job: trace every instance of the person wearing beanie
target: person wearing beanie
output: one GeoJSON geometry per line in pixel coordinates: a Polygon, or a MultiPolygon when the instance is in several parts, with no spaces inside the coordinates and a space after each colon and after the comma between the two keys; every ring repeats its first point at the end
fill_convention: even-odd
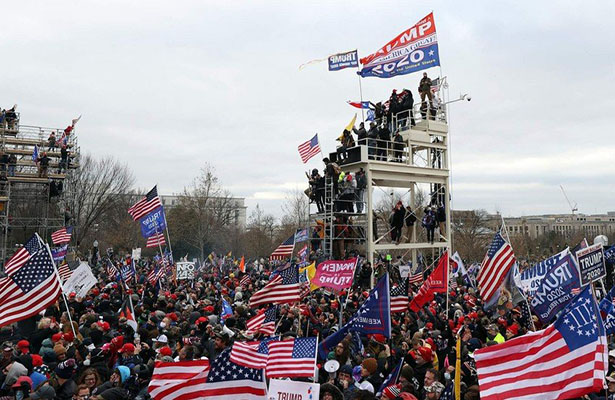
{"type": "Polygon", "coordinates": [[[344,399],[350,399],[353,393],[356,389],[356,386],[354,384],[354,379],[352,375],[352,366],[348,364],[341,366],[339,370],[336,378],[334,384],[342,391],[344,399]]]}
{"type": "Polygon", "coordinates": [[[65,360],[67,351],[65,347],[60,343],[56,343],[54,347],[53,346],[53,350],[56,356],[56,361],[61,362],[65,360]]]}
{"type": "Polygon", "coordinates": [[[382,385],[382,380],[377,373],[378,367],[378,361],[374,358],[365,358],[361,364],[361,380],[360,384],[366,381],[370,383],[374,388],[378,388],[382,385]]]}
{"type": "Polygon", "coordinates": [[[13,362],[6,366],[5,369],[7,371],[4,382],[4,387],[11,387],[16,382],[19,377],[27,375],[28,371],[27,368],[17,361],[13,361],[13,362]]]}
{"type": "Polygon", "coordinates": [[[58,364],[54,370],[54,374],[52,382],[52,386],[54,387],[56,394],[56,398],[60,400],[70,400],[75,393],[77,386],[74,380],[72,379],[76,366],[75,360],[71,358],[58,364]]]}
{"type": "Polygon", "coordinates": [[[338,387],[330,383],[321,384],[320,389],[319,400],[344,400],[344,396],[338,387]]]}
{"type": "Polygon", "coordinates": [[[49,381],[45,375],[37,372],[34,372],[30,377],[32,381],[32,391],[30,395],[30,400],[51,400],[56,398],[55,390],[49,383],[49,381]]]}
{"type": "Polygon", "coordinates": [[[125,366],[119,366],[115,368],[108,381],[99,386],[92,391],[92,395],[102,395],[106,391],[112,388],[122,388],[126,383],[130,377],[131,373],[130,369],[125,366]]]}
{"type": "Polygon", "coordinates": [[[418,391],[420,387],[419,385],[419,381],[417,379],[414,374],[415,374],[414,369],[409,365],[404,365],[401,370],[399,379],[400,383],[404,384],[406,382],[414,387],[414,389],[418,391]]]}
{"type": "Polygon", "coordinates": [[[21,340],[17,343],[17,347],[19,351],[23,354],[27,354],[31,351],[29,350],[30,346],[30,343],[26,340],[21,340]]]}

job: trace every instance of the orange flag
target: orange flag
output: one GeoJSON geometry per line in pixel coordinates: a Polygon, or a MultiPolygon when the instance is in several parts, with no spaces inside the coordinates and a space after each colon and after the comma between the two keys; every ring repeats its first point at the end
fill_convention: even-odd
{"type": "Polygon", "coordinates": [[[245,273],[245,262],[244,257],[243,255],[240,261],[239,268],[242,273],[245,273]]]}

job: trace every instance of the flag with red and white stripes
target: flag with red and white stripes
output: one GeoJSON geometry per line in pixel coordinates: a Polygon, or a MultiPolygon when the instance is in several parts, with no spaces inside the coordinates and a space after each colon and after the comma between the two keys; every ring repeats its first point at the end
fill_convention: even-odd
{"type": "Polygon", "coordinates": [[[42,245],[37,235],[33,235],[5,264],[4,269],[6,274],[10,276],[15,272],[29,260],[32,255],[42,248],[42,245]]]}
{"type": "Polygon", "coordinates": [[[147,276],[147,278],[149,282],[152,286],[155,286],[159,279],[163,277],[165,272],[164,271],[164,266],[152,265],[152,269],[150,271],[147,276]]]}
{"type": "Polygon", "coordinates": [[[320,147],[317,133],[314,137],[298,146],[298,150],[302,161],[304,164],[320,152],[320,147]]]}
{"type": "Polygon", "coordinates": [[[408,283],[411,284],[419,284],[423,282],[423,268],[422,264],[418,264],[418,265],[415,271],[411,271],[408,278],[408,283]]]}
{"type": "Polygon", "coordinates": [[[28,318],[41,312],[55,302],[61,292],[61,286],[49,251],[43,247],[33,254],[26,263],[16,270],[8,277],[0,278],[0,327],[8,325],[28,318]]]}
{"type": "Polygon", "coordinates": [[[150,248],[162,246],[166,245],[166,243],[165,238],[163,233],[157,233],[147,238],[146,247],[146,248],[150,248]]]}
{"type": "Polygon", "coordinates": [[[140,219],[159,207],[162,207],[162,203],[158,194],[157,190],[157,186],[154,186],[147,194],[131,207],[128,209],[128,213],[132,216],[134,221],[136,221],[140,219]]]}
{"type": "Polygon", "coordinates": [[[297,338],[280,341],[273,341],[268,344],[269,352],[265,371],[268,378],[299,377],[313,377],[315,372],[317,343],[317,337],[309,337],[307,338],[297,338]]]}
{"type": "Polygon", "coordinates": [[[63,262],[59,267],[58,265],[58,271],[60,278],[62,282],[66,282],[72,275],[73,271],[69,266],[67,262],[63,262]]]}
{"type": "Polygon", "coordinates": [[[282,304],[298,302],[301,300],[301,287],[300,287],[298,270],[297,266],[292,265],[278,272],[264,287],[252,295],[249,302],[250,307],[254,308],[266,304],[282,304]]]}
{"type": "Polygon", "coordinates": [[[267,343],[273,340],[277,340],[280,338],[276,337],[271,339],[261,341],[243,342],[234,342],[230,355],[230,361],[245,367],[257,369],[264,369],[266,366],[269,353],[267,343]]]}
{"type": "Polygon", "coordinates": [[[507,275],[510,269],[516,261],[511,245],[505,241],[500,233],[496,233],[492,242],[482,262],[478,277],[478,283],[482,298],[486,304],[496,295],[507,275]]]}
{"type": "Polygon", "coordinates": [[[52,233],[51,236],[52,241],[55,245],[59,245],[63,244],[68,243],[70,242],[73,230],[73,227],[64,227],[52,233]]]}
{"type": "Polygon", "coordinates": [[[292,255],[294,249],[295,241],[295,235],[293,234],[286,240],[275,249],[268,259],[273,260],[282,260],[288,258],[292,255]]]}
{"type": "Polygon", "coordinates": [[[480,387],[480,396],[482,400],[520,399],[535,400],[552,400],[577,398],[603,389],[605,373],[608,369],[608,351],[604,327],[589,285],[568,306],[555,322],[543,330],[529,333],[523,336],[511,339],[501,344],[478,349],[474,354],[480,387]]]}
{"type": "Polygon", "coordinates": [[[403,279],[402,283],[392,288],[390,292],[390,309],[391,313],[400,312],[404,312],[408,310],[409,301],[408,292],[408,279],[403,279]]]}
{"type": "Polygon", "coordinates": [[[157,361],[148,387],[148,391],[153,400],[172,400],[180,397],[181,394],[193,390],[206,382],[210,366],[208,360],[195,360],[191,361],[165,362],[157,361]]]}
{"type": "Polygon", "coordinates": [[[240,280],[240,285],[244,287],[248,287],[251,282],[250,276],[247,274],[245,274],[240,280]]]}
{"type": "Polygon", "coordinates": [[[277,316],[278,306],[273,306],[260,313],[246,321],[246,330],[250,333],[262,333],[267,335],[271,335],[274,333],[277,316]]]}

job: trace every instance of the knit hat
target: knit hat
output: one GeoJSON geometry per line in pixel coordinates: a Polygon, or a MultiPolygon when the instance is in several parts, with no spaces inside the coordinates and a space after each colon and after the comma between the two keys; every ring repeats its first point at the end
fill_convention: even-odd
{"type": "Polygon", "coordinates": [[[427,362],[433,361],[432,360],[432,352],[431,348],[425,346],[421,346],[420,348],[419,346],[418,353],[420,354],[421,358],[427,362]]]}
{"type": "Polygon", "coordinates": [[[61,363],[55,368],[54,372],[57,377],[64,379],[69,379],[71,378],[73,374],[74,368],[76,364],[75,360],[71,358],[61,363]]]}
{"type": "Polygon", "coordinates": [[[35,367],[43,365],[43,360],[41,356],[37,354],[31,354],[32,362],[33,367],[35,367]]]}
{"type": "Polygon", "coordinates": [[[366,369],[369,373],[370,375],[375,373],[377,369],[377,360],[374,358],[368,358],[364,360],[363,361],[361,365],[361,366],[366,369]]]}
{"type": "Polygon", "coordinates": [[[392,400],[399,396],[401,392],[401,384],[395,384],[393,385],[387,386],[382,392],[382,398],[384,398],[392,400]]]}
{"type": "Polygon", "coordinates": [[[129,368],[126,366],[118,366],[116,369],[120,375],[121,381],[122,384],[126,383],[126,382],[130,376],[131,373],[129,368]]]}
{"type": "Polygon", "coordinates": [[[61,340],[62,338],[62,333],[57,333],[52,335],[51,340],[55,343],[61,340]]]}
{"type": "Polygon", "coordinates": [[[17,343],[17,347],[23,352],[29,351],[29,349],[30,343],[26,340],[21,340],[17,343]]]}
{"type": "Polygon", "coordinates": [[[412,380],[414,377],[414,372],[413,368],[409,365],[404,365],[402,368],[401,373],[401,377],[405,378],[407,381],[412,382],[412,380]]]}
{"type": "Polygon", "coordinates": [[[53,349],[54,353],[55,351],[56,356],[58,356],[62,354],[66,354],[66,349],[62,344],[58,343],[57,342],[53,349]]]}

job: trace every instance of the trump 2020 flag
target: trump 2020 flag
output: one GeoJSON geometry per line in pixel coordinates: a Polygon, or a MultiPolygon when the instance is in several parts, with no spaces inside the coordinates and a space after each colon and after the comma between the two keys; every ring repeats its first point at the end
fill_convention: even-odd
{"type": "Polygon", "coordinates": [[[335,54],[328,57],[328,67],[329,71],[335,71],[351,67],[358,67],[358,51],[354,50],[348,52],[335,54]]]}
{"type": "Polygon", "coordinates": [[[389,78],[394,76],[407,74],[440,65],[437,36],[433,14],[432,12],[413,26],[400,34],[376,52],[359,60],[364,67],[357,73],[363,77],[370,77],[389,78]]]}
{"type": "Polygon", "coordinates": [[[520,398],[531,400],[548,400],[576,398],[594,392],[600,391],[603,387],[608,359],[604,326],[589,286],[587,286],[568,306],[555,322],[543,330],[529,333],[523,336],[511,339],[501,344],[483,348],[474,353],[480,388],[480,396],[482,400],[494,400],[520,398]]]}

